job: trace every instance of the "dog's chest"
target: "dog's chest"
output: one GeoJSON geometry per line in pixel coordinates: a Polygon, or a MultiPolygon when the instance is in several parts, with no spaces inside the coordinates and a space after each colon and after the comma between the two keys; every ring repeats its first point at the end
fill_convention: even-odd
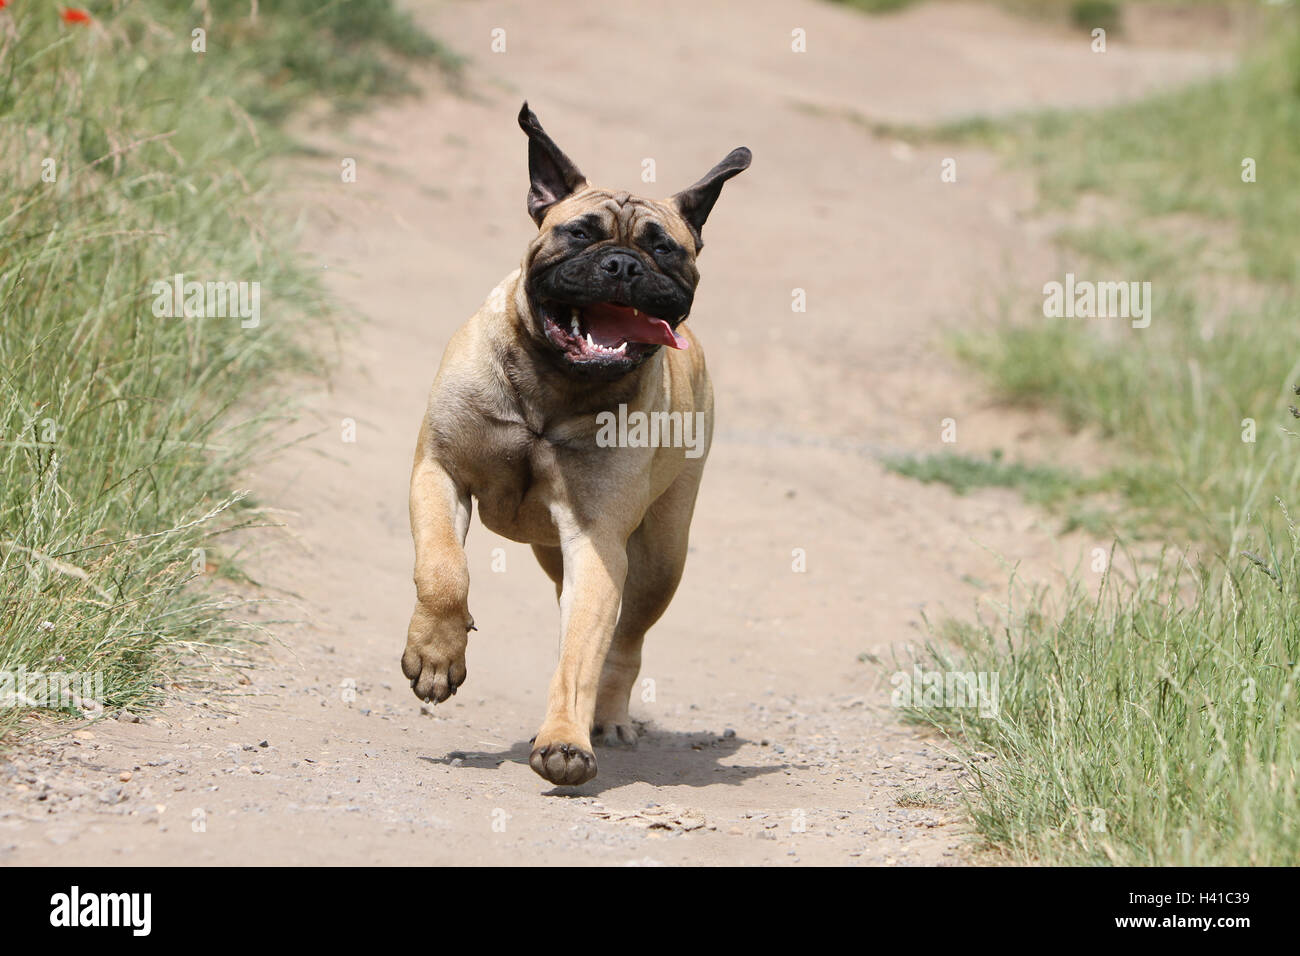
{"type": "Polygon", "coordinates": [[[469,488],[478,503],[480,521],[496,534],[524,543],[557,544],[559,540],[555,525],[553,510],[557,500],[557,478],[563,456],[550,441],[520,425],[509,424],[490,427],[470,469],[469,488]]]}

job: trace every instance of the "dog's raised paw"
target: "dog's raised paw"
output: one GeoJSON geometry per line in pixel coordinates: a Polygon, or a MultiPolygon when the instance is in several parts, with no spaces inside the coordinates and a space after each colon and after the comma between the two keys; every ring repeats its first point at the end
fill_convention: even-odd
{"type": "Polygon", "coordinates": [[[558,742],[535,747],[530,754],[529,764],[536,773],[554,784],[566,786],[577,786],[594,778],[597,774],[597,762],[593,753],[576,745],[558,742]]]}
{"type": "Polygon", "coordinates": [[[452,618],[433,614],[417,603],[409,625],[407,643],[401,662],[403,674],[410,680],[411,689],[421,701],[441,703],[451,697],[464,682],[467,675],[466,661],[467,631],[473,627],[473,618],[452,618]]]}
{"type": "Polygon", "coordinates": [[[463,652],[455,655],[444,655],[431,648],[408,646],[402,658],[402,671],[410,681],[411,689],[421,701],[441,703],[454,695],[467,676],[463,652]]]}

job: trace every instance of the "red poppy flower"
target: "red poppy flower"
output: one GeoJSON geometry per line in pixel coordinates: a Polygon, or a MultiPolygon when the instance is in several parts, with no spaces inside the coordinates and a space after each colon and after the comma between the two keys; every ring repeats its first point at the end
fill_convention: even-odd
{"type": "Polygon", "coordinates": [[[66,8],[61,11],[61,18],[65,23],[74,24],[86,24],[92,21],[89,13],[84,10],[76,8],[66,8]]]}

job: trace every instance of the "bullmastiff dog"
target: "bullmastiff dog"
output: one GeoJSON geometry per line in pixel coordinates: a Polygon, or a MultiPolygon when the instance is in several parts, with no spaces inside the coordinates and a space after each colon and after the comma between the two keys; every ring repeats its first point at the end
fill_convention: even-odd
{"type": "Polygon", "coordinates": [[[448,342],[417,440],[410,489],[416,598],[401,666],[419,700],[448,700],[465,680],[468,632],[476,629],[468,606],[469,576],[464,546],[474,498],[485,527],[530,546],[556,588],[560,613],[560,658],[528,762],[537,773],[556,785],[580,785],[597,775],[592,736],[607,744],[636,744],[629,706],[646,632],[666,610],[682,576],[693,509],[712,434],[714,401],[702,350],[687,325],[699,276],[695,262],[703,244],[701,232],[725,181],[750,166],[750,150],[737,147],[695,184],[665,201],[593,186],[550,138],[525,102],[517,120],[528,138],[528,212],[539,228],[521,262],[448,342]]]}

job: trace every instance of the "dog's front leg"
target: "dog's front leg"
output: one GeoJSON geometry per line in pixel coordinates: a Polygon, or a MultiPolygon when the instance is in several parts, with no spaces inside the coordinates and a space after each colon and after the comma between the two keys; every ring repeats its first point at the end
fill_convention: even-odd
{"type": "Polygon", "coordinates": [[[430,455],[424,431],[417,448],[410,489],[410,517],[416,555],[414,574],[417,599],[408,629],[407,643],[400,665],[418,699],[440,703],[455,693],[466,676],[467,631],[474,626],[467,605],[469,580],[467,563],[463,547],[470,517],[470,498],[467,489],[460,488],[438,461],[430,455]]]}
{"type": "Polygon", "coordinates": [[[596,776],[597,766],[590,738],[601,674],[616,623],[627,571],[626,536],[618,533],[580,532],[562,535],[563,577],[561,596],[561,659],[551,682],[545,719],[534,740],[529,764],[539,775],[558,785],[580,785],[596,776]]]}

